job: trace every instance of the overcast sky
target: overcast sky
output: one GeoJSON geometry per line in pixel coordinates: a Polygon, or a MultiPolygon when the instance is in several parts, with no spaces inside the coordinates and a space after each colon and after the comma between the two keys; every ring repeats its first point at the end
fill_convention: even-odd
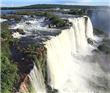
{"type": "Polygon", "coordinates": [[[110,5],[110,0],[2,0],[1,2],[1,6],[8,6],[6,7],[11,6],[22,6],[36,4],[62,4],[75,5],[108,5],[106,6],[110,5]]]}

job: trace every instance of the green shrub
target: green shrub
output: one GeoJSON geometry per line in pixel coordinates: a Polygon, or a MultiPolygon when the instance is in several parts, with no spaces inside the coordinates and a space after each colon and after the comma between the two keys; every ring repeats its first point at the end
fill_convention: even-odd
{"type": "Polygon", "coordinates": [[[86,13],[85,9],[71,9],[68,13],[68,14],[79,15],[85,15],[86,13]]]}
{"type": "Polygon", "coordinates": [[[15,84],[19,78],[17,77],[19,77],[17,73],[18,70],[16,65],[10,62],[12,61],[7,57],[4,55],[2,55],[1,60],[1,92],[4,93],[12,93],[13,89],[15,86],[15,84]]]}

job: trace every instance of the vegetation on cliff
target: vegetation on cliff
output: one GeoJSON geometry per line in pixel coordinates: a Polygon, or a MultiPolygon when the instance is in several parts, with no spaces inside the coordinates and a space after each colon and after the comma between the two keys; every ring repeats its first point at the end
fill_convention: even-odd
{"type": "MultiPolygon", "coordinates": [[[[44,77],[46,77],[46,75],[45,74],[47,74],[45,72],[46,70],[45,66],[46,66],[46,48],[43,45],[39,45],[39,44],[27,43],[24,41],[22,42],[21,40],[18,44],[15,46],[17,50],[17,52],[21,53],[21,54],[23,54],[21,60],[23,60],[26,63],[26,65],[24,65],[26,69],[26,65],[28,65],[28,68],[27,69],[30,69],[30,70],[28,70],[29,72],[27,74],[30,73],[30,71],[33,67],[34,64],[37,66],[37,68],[42,71],[44,77]],[[29,61],[29,64],[27,64],[26,62],[28,62],[26,60],[28,60],[29,61]],[[29,64],[32,65],[32,67],[31,66],[29,66],[29,64]],[[24,45],[24,43],[26,44],[24,45]]],[[[22,66],[23,66],[23,62],[22,62],[22,66]]],[[[24,70],[24,69],[23,69],[24,70]]]]}
{"type": "Polygon", "coordinates": [[[14,42],[14,40],[11,36],[11,33],[9,29],[8,31],[8,24],[4,24],[4,22],[1,27],[2,31],[1,29],[1,92],[4,93],[11,93],[15,91],[16,91],[16,87],[18,86],[16,86],[18,79],[19,81],[18,68],[17,70],[17,65],[13,63],[13,61],[11,57],[10,47],[10,43],[13,42],[14,42]]]}
{"type": "Polygon", "coordinates": [[[83,9],[71,9],[68,13],[68,14],[77,15],[86,15],[87,10],[83,9]]]}
{"type": "Polygon", "coordinates": [[[21,87],[22,83],[26,83],[25,84],[27,88],[29,92],[30,90],[32,93],[33,89],[30,81],[28,78],[29,78],[28,75],[33,68],[35,64],[36,66],[39,71],[43,76],[45,80],[44,82],[46,83],[47,79],[47,74],[46,70],[47,72],[46,59],[46,50],[44,46],[45,45],[40,45],[36,43],[35,45],[33,42],[29,42],[22,40],[21,39],[18,43],[13,45],[14,49],[14,52],[17,52],[15,53],[18,58],[15,58],[14,56],[14,60],[18,61],[18,67],[20,71],[20,77],[21,77],[20,81],[20,85],[21,87]],[[19,61],[18,59],[19,57],[19,61]]]}

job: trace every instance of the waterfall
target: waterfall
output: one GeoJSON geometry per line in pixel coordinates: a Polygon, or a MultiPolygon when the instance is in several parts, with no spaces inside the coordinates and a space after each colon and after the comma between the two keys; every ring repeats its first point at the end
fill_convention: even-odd
{"type": "Polygon", "coordinates": [[[109,93],[110,89],[110,73],[104,71],[103,67],[104,66],[100,64],[105,64],[106,57],[103,54],[101,55],[97,53],[97,54],[92,51],[96,49],[96,46],[91,45],[88,41],[88,39],[95,41],[97,41],[96,35],[95,37],[93,34],[93,29],[91,21],[88,16],[83,16],[85,17],[71,18],[67,19],[72,23],[72,26],[68,29],[66,29],[62,30],[60,34],[56,36],[52,36],[50,37],[51,39],[44,42],[45,46],[47,50],[47,73],[48,81],[47,79],[48,84],[45,85],[43,76],[41,71],[39,70],[38,69],[35,64],[29,75],[28,75],[31,82],[31,84],[33,88],[33,93],[48,93],[46,87],[46,85],[49,85],[52,89],[52,93],[53,93],[54,89],[58,91],[58,93],[109,93]]]}
{"type": "Polygon", "coordinates": [[[29,75],[29,78],[31,82],[32,88],[32,90],[33,88],[32,93],[46,93],[46,91],[44,81],[42,74],[37,68],[34,63],[34,66],[32,70],[29,75]]]}
{"type": "Polygon", "coordinates": [[[69,21],[73,24],[71,28],[69,29],[62,30],[61,34],[55,37],[55,36],[53,37],[49,40],[45,42],[45,46],[47,49],[47,57],[48,75],[48,83],[53,89],[57,89],[58,91],[58,93],[109,93],[110,90],[108,90],[108,79],[107,74],[103,71],[98,62],[99,61],[97,58],[95,59],[92,52],[95,48],[87,42],[88,37],[89,38],[93,40],[94,39],[92,23],[88,17],[80,17],[78,18],[69,18],[69,21]]]}

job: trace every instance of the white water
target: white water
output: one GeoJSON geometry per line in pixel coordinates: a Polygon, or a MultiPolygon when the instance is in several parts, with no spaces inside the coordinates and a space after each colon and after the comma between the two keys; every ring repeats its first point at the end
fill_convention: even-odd
{"type": "Polygon", "coordinates": [[[32,89],[32,92],[35,93],[46,93],[46,91],[43,77],[41,72],[37,69],[35,65],[34,66],[34,67],[30,73],[29,76],[30,81],[31,81],[33,91],[32,89]]]}
{"type": "Polygon", "coordinates": [[[39,18],[35,17],[37,18],[30,18],[32,19],[28,18],[28,16],[26,17],[29,19],[25,20],[22,20],[18,23],[12,25],[9,29],[14,29],[14,30],[18,29],[22,29],[23,31],[24,33],[25,31],[25,35],[20,34],[19,32],[15,32],[12,34],[13,38],[18,38],[19,39],[23,37],[31,36],[35,35],[36,36],[35,39],[38,38],[43,39],[43,35],[39,33],[43,33],[41,32],[44,31],[48,33],[52,33],[56,32],[56,29],[58,32],[58,29],[53,28],[49,28],[48,24],[46,24],[45,19],[45,17],[39,18]],[[39,36],[37,35],[40,34],[39,36]]]}
{"type": "Polygon", "coordinates": [[[20,29],[24,29],[22,30],[27,31],[30,30],[28,31],[33,30],[37,29],[35,30],[39,29],[37,30],[46,29],[46,26],[43,27],[43,24],[44,18],[39,18],[41,19],[32,19],[25,21],[21,20],[18,24],[12,26],[11,28],[15,29],[19,28],[20,29]],[[27,25],[27,23],[28,23],[28,24],[27,25]]]}
{"type": "Polygon", "coordinates": [[[48,77],[48,82],[51,87],[58,90],[58,93],[109,93],[110,91],[110,85],[108,82],[110,81],[109,76],[110,78],[110,75],[103,71],[99,64],[101,59],[100,60],[96,57],[93,56],[92,50],[93,50],[96,48],[87,43],[87,38],[95,39],[93,33],[92,23],[91,22],[89,18],[88,19],[85,25],[85,19],[84,17],[80,17],[80,18],[69,19],[70,23],[71,21],[73,25],[70,29],[63,30],[61,34],[55,37],[52,37],[52,39],[47,41],[45,47],[46,45],[47,51],[47,60],[49,79],[48,77]]]}
{"type": "Polygon", "coordinates": [[[7,21],[7,19],[4,19],[0,18],[0,23],[7,21]]]}
{"type": "Polygon", "coordinates": [[[31,19],[27,18],[29,19],[24,21],[25,20],[22,20],[18,23],[11,26],[11,29],[23,29],[25,32],[32,33],[32,31],[39,31],[37,30],[44,31],[49,31],[54,30],[56,29],[49,28],[47,23],[46,25],[45,22],[45,17],[41,17],[43,18],[35,18],[31,19]]]}
{"type": "Polygon", "coordinates": [[[25,37],[27,35],[23,35],[18,32],[14,32],[12,35],[14,39],[15,38],[20,39],[21,37],[25,37]]]}

